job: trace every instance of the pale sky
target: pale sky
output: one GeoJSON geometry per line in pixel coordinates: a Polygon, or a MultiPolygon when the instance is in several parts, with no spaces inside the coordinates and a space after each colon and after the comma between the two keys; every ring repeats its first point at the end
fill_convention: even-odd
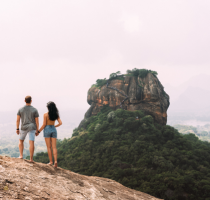
{"type": "Polygon", "coordinates": [[[90,106],[86,103],[88,89],[99,78],[108,78],[111,73],[118,71],[125,73],[127,69],[140,68],[152,69],[158,72],[158,76],[162,84],[180,85],[192,77],[201,73],[210,75],[210,11],[210,0],[128,0],[29,0],[0,0],[0,82],[1,88],[0,111],[16,110],[22,105],[26,95],[32,95],[34,105],[40,109],[45,109],[47,102],[51,100],[56,102],[60,110],[69,109],[86,109],[90,106]]]}

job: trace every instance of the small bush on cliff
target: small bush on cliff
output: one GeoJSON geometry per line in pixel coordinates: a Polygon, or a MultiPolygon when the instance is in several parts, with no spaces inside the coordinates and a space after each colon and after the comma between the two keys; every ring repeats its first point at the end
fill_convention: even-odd
{"type": "Polygon", "coordinates": [[[110,74],[109,79],[110,80],[116,79],[120,80],[124,80],[124,75],[120,73],[122,72],[118,71],[115,73],[110,74]]]}
{"type": "Polygon", "coordinates": [[[97,87],[101,88],[102,86],[106,85],[108,80],[114,80],[115,79],[124,80],[123,76],[125,75],[122,75],[120,71],[118,71],[115,73],[110,74],[109,79],[103,78],[105,79],[98,79],[96,80],[96,84],[93,84],[92,87],[97,87]]]}
{"type": "MultiPolygon", "coordinates": [[[[65,139],[62,141],[58,141],[58,158],[59,166],[81,174],[105,177],[115,180],[126,186],[152,195],[167,200],[182,200],[186,199],[195,200],[208,200],[210,192],[210,143],[200,141],[192,134],[182,136],[176,129],[169,126],[163,126],[156,124],[151,116],[145,115],[140,111],[131,112],[120,109],[113,112],[107,105],[97,115],[90,118],[86,123],[86,131],[79,129],[74,129],[74,137],[71,139],[65,139]]],[[[35,161],[47,163],[48,159],[47,153],[39,153],[34,157],[35,161]]]]}
{"type": "Polygon", "coordinates": [[[94,84],[90,87],[96,87],[100,88],[106,84],[107,83],[107,79],[105,78],[103,79],[97,79],[95,84],[94,84]]]}
{"type": "Polygon", "coordinates": [[[109,79],[114,79],[118,77],[118,76],[122,74],[120,73],[122,72],[118,71],[115,73],[110,74],[109,79]]]}
{"type": "Polygon", "coordinates": [[[96,82],[97,87],[101,87],[107,83],[107,79],[105,78],[103,79],[97,79],[96,82]]]}
{"type": "Polygon", "coordinates": [[[131,76],[140,76],[138,77],[142,78],[146,77],[148,73],[150,73],[154,75],[155,76],[156,76],[159,74],[155,71],[144,69],[139,69],[135,68],[131,70],[127,70],[127,74],[131,76]]]}

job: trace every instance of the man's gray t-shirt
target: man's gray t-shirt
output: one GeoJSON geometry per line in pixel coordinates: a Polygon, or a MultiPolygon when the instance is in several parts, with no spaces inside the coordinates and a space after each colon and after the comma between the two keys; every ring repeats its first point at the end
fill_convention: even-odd
{"type": "Polygon", "coordinates": [[[17,116],[18,114],[21,118],[21,130],[27,131],[36,130],[36,127],[35,118],[39,117],[39,115],[37,109],[32,106],[25,106],[21,108],[18,111],[17,116]]]}

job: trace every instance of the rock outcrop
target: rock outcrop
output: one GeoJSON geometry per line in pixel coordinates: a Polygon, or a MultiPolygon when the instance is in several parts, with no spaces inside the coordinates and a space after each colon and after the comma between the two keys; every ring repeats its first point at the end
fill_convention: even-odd
{"type": "Polygon", "coordinates": [[[154,117],[155,121],[162,125],[166,125],[167,121],[167,110],[169,106],[169,96],[165,92],[163,87],[157,77],[150,73],[148,73],[146,77],[142,78],[133,76],[124,76],[124,80],[115,79],[108,81],[108,84],[101,87],[102,88],[95,87],[91,87],[88,92],[87,102],[91,106],[85,115],[85,119],[81,122],[80,127],[81,127],[84,121],[88,118],[92,116],[97,114],[104,105],[108,105],[115,110],[120,107],[126,110],[133,111],[137,110],[141,110],[145,112],[145,113],[154,117]]]}
{"type": "Polygon", "coordinates": [[[116,182],[105,178],[94,177],[90,177],[82,175],[77,174],[70,171],[59,168],[55,169],[54,167],[44,164],[38,163],[30,163],[26,160],[19,159],[0,156],[0,199],[5,200],[9,199],[10,200],[20,199],[33,200],[40,200],[44,199],[55,200],[53,199],[62,200],[107,200],[105,199],[114,200],[125,200],[158,200],[158,199],[147,194],[127,188],[116,182]]]}

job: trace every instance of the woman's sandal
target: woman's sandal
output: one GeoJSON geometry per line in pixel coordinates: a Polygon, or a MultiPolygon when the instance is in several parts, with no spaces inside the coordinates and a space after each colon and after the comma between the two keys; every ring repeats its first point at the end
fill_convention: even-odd
{"type": "Polygon", "coordinates": [[[54,165],[55,168],[57,168],[57,162],[55,162],[54,165]]]}

